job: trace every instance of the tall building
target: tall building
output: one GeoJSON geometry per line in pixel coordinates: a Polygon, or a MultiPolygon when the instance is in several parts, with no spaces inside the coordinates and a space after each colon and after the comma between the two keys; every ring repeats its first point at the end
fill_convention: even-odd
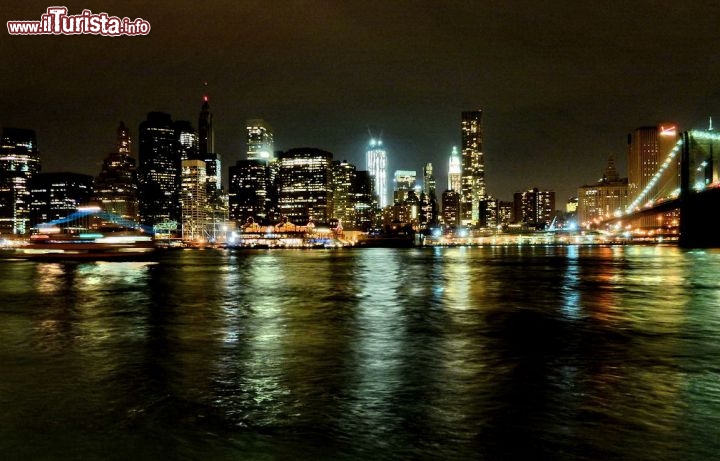
{"type": "Polygon", "coordinates": [[[309,221],[322,222],[327,222],[331,216],[332,198],[331,165],[332,153],[313,148],[296,148],[281,153],[279,159],[279,212],[290,221],[299,225],[306,225],[309,221]]]}
{"type": "Polygon", "coordinates": [[[139,161],[138,174],[141,223],[150,226],[171,222],[181,223],[181,204],[180,200],[181,180],[181,158],[175,137],[173,123],[170,114],[158,112],[150,112],[146,120],[140,124],[139,133],[139,161]]]}
{"type": "Polygon", "coordinates": [[[198,122],[198,151],[201,159],[204,159],[207,154],[215,152],[214,145],[213,115],[210,109],[208,96],[204,95],[203,98],[203,104],[202,104],[198,122]]]}
{"type": "Polygon", "coordinates": [[[459,208],[460,206],[460,193],[452,189],[449,189],[442,193],[441,208],[442,223],[448,227],[454,227],[460,224],[459,208]]]}
{"type": "Polygon", "coordinates": [[[448,180],[448,189],[453,190],[459,193],[461,192],[461,181],[462,165],[458,150],[456,146],[453,146],[451,154],[449,159],[448,180]]]}
{"type": "Polygon", "coordinates": [[[229,167],[229,209],[230,219],[240,225],[245,224],[250,217],[256,223],[265,224],[267,220],[268,190],[270,186],[270,171],[266,163],[260,160],[237,160],[236,165],[229,167]]]}
{"type": "Polygon", "coordinates": [[[354,225],[355,212],[354,207],[354,195],[353,186],[356,170],[355,166],[344,160],[342,161],[332,161],[332,217],[339,220],[343,227],[350,227],[354,225]]]}
{"type": "Polygon", "coordinates": [[[4,128],[0,142],[0,233],[24,234],[29,231],[30,209],[30,183],[34,175],[40,172],[40,161],[35,132],[28,129],[4,128]]]}
{"type": "Polygon", "coordinates": [[[628,204],[628,178],[620,178],[614,163],[614,156],[610,155],[607,166],[601,179],[595,184],[582,186],[578,189],[577,210],[577,223],[583,227],[590,227],[605,219],[612,218],[617,210],[624,211],[628,204]]]}
{"type": "Polygon", "coordinates": [[[250,160],[260,160],[268,162],[274,160],[274,141],[273,132],[270,126],[262,119],[251,119],[246,122],[247,136],[247,158],[250,160]]]}
{"type": "Polygon", "coordinates": [[[415,192],[417,177],[417,172],[413,170],[398,170],[394,172],[394,183],[393,196],[395,204],[403,203],[411,191],[415,192]]]}
{"type": "Polygon", "coordinates": [[[182,120],[173,122],[174,135],[177,141],[181,160],[194,160],[199,158],[199,139],[197,134],[189,121],[182,120]]]}
{"type": "MultiPolygon", "coordinates": [[[[679,139],[678,129],[675,124],[667,123],[656,126],[640,127],[628,136],[628,191],[630,200],[634,201],[644,190],[658,171],[660,164],[664,162],[679,139]]],[[[680,186],[679,178],[680,170],[679,166],[680,156],[677,156],[671,167],[667,169],[661,178],[652,186],[648,190],[645,195],[646,200],[652,200],[662,197],[668,196],[680,186]]]]}
{"type": "Polygon", "coordinates": [[[374,213],[372,187],[372,180],[368,171],[356,171],[353,180],[352,190],[353,198],[354,217],[353,221],[355,229],[366,231],[372,226],[375,217],[374,213]]]}
{"type": "Polygon", "coordinates": [[[55,172],[53,173],[39,173],[34,175],[31,182],[30,224],[34,227],[42,223],[64,218],[76,211],[78,207],[89,203],[93,195],[93,176],[66,172],[55,172]]]}
{"type": "MultiPolygon", "coordinates": [[[[676,156],[673,162],[656,182],[651,184],[652,179],[658,171],[660,166],[666,159],[679,139],[679,133],[676,125],[672,123],[664,123],[657,126],[640,127],[628,136],[628,194],[629,206],[642,207],[646,202],[669,196],[680,187],[680,155],[676,156]]],[[[655,227],[658,221],[652,215],[638,219],[637,224],[642,227],[655,227]]]]}
{"type": "Polygon", "coordinates": [[[205,161],[196,159],[194,160],[183,160],[181,165],[182,167],[182,239],[188,241],[196,242],[206,240],[206,226],[208,222],[207,216],[208,208],[207,191],[206,168],[205,161]]]}
{"type": "Polygon", "coordinates": [[[379,209],[387,206],[388,202],[387,185],[387,153],[383,146],[382,140],[374,138],[370,140],[366,153],[366,162],[367,170],[370,174],[373,186],[373,193],[377,197],[379,209]]]}
{"type": "Polygon", "coordinates": [[[209,200],[216,202],[219,196],[219,192],[222,188],[222,179],[221,174],[222,170],[220,154],[215,151],[213,121],[213,115],[210,109],[208,97],[204,96],[199,116],[198,127],[198,155],[196,158],[202,160],[206,163],[206,177],[209,200]]]}
{"type": "Polygon", "coordinates": [[[461,220],[462,224],[476,225],[479,221],[479,203],[486,195],[486,189],[484,173],[484,159],[482,149],[483,136],[482,129],[482,110],[462,112],[461,121],[462,159],[461,182],[461,220]]]}
{"type": "Polygon", "coordinates": [[[537,188],[533,188],[524,192],[514,193],[514,222],[523,224],[529,228],[540,230],[548,228],[550,226],[555,215],[555,191],[542,191],[537,188]]]}
{"type": "Polygon", "coordinates": [[[423,191],[426,195],[431,196],[435,196],[436,192],[436,182],[435,178],[433,174],[433,168],[432,163],[427,163],[423,169],[423,191]]]}
{"type": "Polygon", "coordinates": [[[115,152],[110,153],[104,160],[100,175],[96,178],[94,191],[95,199],[103,210],[131,221],[138,221],[139,216],[138,189],[136,174],[136,161],[131,152],[131,139],[129,128],[121,121],[117,131],[117,143],[115,152]]]}

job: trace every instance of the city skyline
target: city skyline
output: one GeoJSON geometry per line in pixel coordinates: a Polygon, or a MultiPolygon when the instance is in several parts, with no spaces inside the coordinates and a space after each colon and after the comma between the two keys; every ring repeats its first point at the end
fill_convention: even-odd
{"type": "MultiPolygon", "coordinates": [[[[35,129],[44,171],[66,170],[96,175],[114,139],[107,136],[123,120],[137,137],[137,128],[149,111],[167,112],[176,120],[196,120],[199,97],[208,93],[214,117],[215,148],[222,156],[224,168],[245,156],[245,120],[262,117],[274,127],[276,150],[307,146],[326,150],[358,166],[363,165],[368,128],[381,132],[388,151],[388,170],[417,169],[432,161],[439,179],[447,176],[447,151],[459,143],[459,112],[482,109],[487,193],[506,201],[515,192],[534,187],[556,190],[559,205],[584,185],[600,178],[609,155],[615,155],[621,176],[626,174],[626,135],[639,127],[673,120],[681,129],[704,128],[720,103],[716,77],[720,62],[712,48],[719,7],[708,2],[636,2],[619,10],[596,4],[555,3],[534,9],[529,2],[484,5],[458,4],[345,2],[319,8],[312,2],[274,6],[217,2],[207,9],[178,8],[162,1],[143,6],[92,1],[65,3],[73,15],[85,9],[146,20],[153,26],[148,36],[112,38],[92,36],[7,36],[0,44],[0,50],[11,65],[0,79],[4,91],[0,101],[1,126],[35,129]]],[[[2,20],[38,19],[48,6],[35,1],[3,9],[2,20]]]]}

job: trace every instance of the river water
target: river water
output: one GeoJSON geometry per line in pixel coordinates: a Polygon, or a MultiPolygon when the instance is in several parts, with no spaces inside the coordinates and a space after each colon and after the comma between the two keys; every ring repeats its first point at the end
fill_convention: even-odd
{"type": "Polygon", "coordinates": [[[720,457],[720,251],[686,251],[671,246],[561,247],[536,247],[226,251],[204,250],[169,251],[153,262],[55,263],[0,260],[0,452],[3,459],[221,459],[264,460],[471,459],[706,460],[720,457]]]}

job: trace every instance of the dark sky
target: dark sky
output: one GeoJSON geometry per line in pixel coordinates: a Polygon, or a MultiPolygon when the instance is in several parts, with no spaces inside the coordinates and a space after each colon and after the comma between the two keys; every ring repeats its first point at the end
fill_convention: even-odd
{"type": "Polygon", "coordinates": [[[460,143],[459,118],[462,110],[483,109],[485,169],[489,193],[507,201],[517,191],[536,186],[557,191],[559,209],[580,185],[598,180],[610,154],[615,154],[620,172],[625,175],[626,135],[636,127],[674,120],[683,129],[706,128],[708,116],[715,115],[720,126],[720,4],[716,1],[401,1],[397,0],[259,1],[86,1],[17,1],[0,9],[4,29],[0,38],[0,125],[36,129],[44,171],[72,171],[97,175],[102,159],[113,149],[117,124],[123,119],[134,134],[148,111],[160,110],[196,125],[205,81],[215,119],[216,150],[222,154],[225,168],[243,156],[245,119],[263,116],[274,128],[277,149],[307,146],[322,148],[363,168],[368,129],[382,133],[389,153],[389,169],[421,169],[424,162],[433,161],[440,185],[446,186],[447,158],[452,146],[460,143]],[[85,10],[148,20],[152,28],[149,36],[112,38],[97,36],[9,36],[4,24],[7,20],[39,20],[48,6],[65,5],[73,15],[85,10]]]}

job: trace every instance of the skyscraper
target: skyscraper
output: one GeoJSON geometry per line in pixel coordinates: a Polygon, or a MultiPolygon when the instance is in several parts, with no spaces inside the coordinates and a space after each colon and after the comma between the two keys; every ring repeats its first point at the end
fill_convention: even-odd
{"type": "Polygon", "coordinates": [[[121,121],[117,131],[117,142],[116,151],[109,154],[103,162],[101,171],[95,182],[95,200],[100,203],[101,208],[106,211],[132,221],[138,221],[138,188],[136,174],[136,161],[131,152],[131,137],[128,127],[121,121]]]}
{"type": "MultiPolygon", "coordinates": [[[[640,196],[658,171],[660,165],[667,157],[679,139],[679,135],[676,125],[672,123],[664,123],[657,126],[638,127],[633,133],[628,136],[628,197],[631,202],[640,196]]],[[[670,195],[675,189],[679,188],[679,166],[680,156],[677,156],[671,168],[666,169],[662,177],[647,191],[644,201],[670,195]]]]}
{"type": "Polygon", "coordinates": [[[268,190],[270,186],[270,171],[265,162],[258,160],[237,160],[236,165],[229,167],[229,211],[230,219],[241,225],[245,224],[249,218],[260,224],[266,223],[267,213],[268,190]]]}
{"type": "Polygon", "coordinates": [[[199,158],[199,139],[198,135],[193,128],[191,122],[184,120],[180,120],[173,123],[174,135],[178,144],[181,160],[195,160],[199,158]]]}
{"type": "Polygon", "coordinates": [[[462,112],[461,119],[462,160],[461,181],[461,223],[476,225],[479,220],[479,204],[486,194],[484,171],[484,159],[482,149],[483,136],[482,129],[482,110],[462,112]]]}
{"type": "Polygon", "coordinates": [[[456,146],[453,146],[451,154],[449,159],[448,180],[448,190],[453,190],[460,194],[461,191],[461,180],[462,166],[460,157],[456,146]]]}
{"type": "Polygon", "coordinates": [[[201,107],[198,124],[198,130],[199,154],[201,159],[204,159],[207,154],[215,152],[214,147],[213,115],[210,109],[208,95],[204,95],[203,98],[203,103],[201,107]]]}
{"type": "MultiPolygon", "coordinates": [[[[664,123],[657,126],[640,127],[628,136],[628,203],[637,207],[642,206],[649,201],[668,196],[680,187],[680,155],[676,156],[672,164],[668,167],[657,181],[650,183],[661,165],[666,159],[679,139],[679,131],[674,123],[664,123]]],[[[658,221],[652,215],[637,219],[636,224],[642,227],[654,227],[658,225],[658,221]]]]}
{"type": "Polygon", "coordinates": [[[195,242],[203,241],[206,237],[205,232],[208,221],[206,212],[208,207],[207,194],[206,165],[204,161],[195,159],[197,160],[182,160],[182,236],[183,240],[195,242]]]}
{"type": "Polygon", "coordinates": [[[367,169],[371,177],[373,186],[373,192],[376,196],[378,201],[378,205],[381,209],[387,206],[387,154],[383,146],[382,140],[374,138],[370,140],[366,153],[366,159],[367,169]]]}
{"type": "Polygon", "coordinates": [[[262,119],[251,119],[246,122],[247,136],[247,158],[250,160],[261,160],[267,162],[274,160],[274,142],[272,128],[262,119]]]}
{"type": "Polygon", "coordinates": [[[141,223],[151,226],[169,221],[180,222],[181,218],[180,192],[181,186],[181,159],[174,132],[173,123],[170,114],[158,112],[150,112],[146,120],[140,124],[139,135],[139,162],[138,173],[141,223]]]}
{"type": "Polygon", "coordinates": [[[305,225],[311,220],[317,222],[328,222],[332,206],[331,173],[332,153],[313,148],[296,148],[283,152],[279,158],[280,167],[279,174],[279,206],[281,214],[295,224],[305,225]]]}
{"type": "Polygon", "coordinates": [[[428,196],[435,196],[436,192],[436,183],[435,178],[433,174],[433,168],[432,163],[427,163],[423,169],[423,192],[428,196]]]}
{"type": "Polygon", "coordinates": [[[356,167],[346,161],[332,161],[332,190],[333,188],[332,201],[333,205],[332,210],[332,217],[339,220],[342,226],[349,228],[354,225],[355,214],[354,207],[353,181],[356,173],[356,167]]]}
{"type": "Polygon", "coordinates": [[[0,233],[24,234],[29,231],[30,207],[30,182],[35,174],[40,172],[40,161],[35,132],[28,129],[4,128],[0,142],[0,233]]]}

